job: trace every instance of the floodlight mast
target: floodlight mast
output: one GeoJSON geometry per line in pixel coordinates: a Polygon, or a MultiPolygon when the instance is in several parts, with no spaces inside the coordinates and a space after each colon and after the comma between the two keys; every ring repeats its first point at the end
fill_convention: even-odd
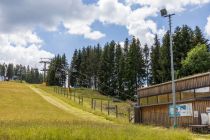
{"type": "Polygon", "coordinates": [[[170,41],[170,48],[171,64],[171,72],[172,84],[172,88],[173,104],[173,127],[175,128],[177,127],[176,116],[176,95],[175,82],[174,69],[173,54],[172,39],[172,22],[171,17],[176,14],[168,14],[166,9],[161,9],[163,10],[160,10],[162,18],[163,17],[168,17],[169,21],[169,25],[170,41]]]}

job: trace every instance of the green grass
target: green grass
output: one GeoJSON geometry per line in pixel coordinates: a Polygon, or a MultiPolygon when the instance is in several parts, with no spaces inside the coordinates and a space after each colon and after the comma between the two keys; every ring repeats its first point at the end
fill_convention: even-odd
{"type": "MultiPolygon", "coordinates": [[[[98,92],[90,89],[81,88],[77,89],[73,89],[71,92],[73,96],[73,93],[76,93],[76,97],[75,102],[72,95],[71,99],[70,101],[70,97],[65,96],[62,94],[56,94],[54,91],[54,87],[42,85],[35,85],[35,87],[39,88],[53,95],[71,105],[84,110],[104,117],[108,119],[109,120],[113,120],[119,122],[128,122],[128,108],[132,108],[130,104],[129,103],[124,101],[120,102],[112,102],[112,100],[106,96],[102,95],[98,92]],[[116,104],[118,107],[118,113],[125,114],[123,115],[118,115],[118,117],[116,120],[116,114],[114,109],[112,110],[110,110],[110,115],[108,115],[108,113],[106,109],[107,105],[107,100],[110,100],[110,106],[114,107],[116,104]],[[91,107],[91,98],[98,98],[96,102],[96,108],[94,111],[91,107]],[[80,97],[78,96],[83,96],[83,105],[79,105],[78,102],[79,102],[77,97],[80,97]],[[103,108],[101,113],[101,100],[99,99],[104,99],[102,104],[103,108]]],[[[133,113],[134,112],[131,112],[131,116],[133,113]]]]}
{"type": "Polygon", "coordinates": [[[1,123],[0,134],[0,138],[5,139],[22,139],[20,140],[28,139],[32,139],[36,140],[47,139],[61,140],[65,139],[92,140],[143,140],[160,140],[158,139],[165,140],[188,140],[192,139],[192,135],[185,131],[176,130],[176,131],[171,130],[167,130],[160,128],[155,128],[143,126],[127,125],[128,126],[120,125],[101,124],[86,122],[74,122],[68,123],[70,122],[43,123],[39,124],[31,122],[20,123],[16,122],[11,122],[7,123],[1,123]]]}
{"type": "MultiPolygon", "coordinates": [[[[0,140],[7,140],[12,139],[20,140],[40,140],[44,139],[57,140],[68,140],[66,139],[75,140],[73,139],[80,140],[160,140],[189,140],[199,137],[192,134],[186,130],[178,129],[177,130],[160,128],[161,127],[143,126],[130,124],[118,123],[107,123],[88,121],[88,115],[87,120],[83,120],[79,119],[79,117],[61,110],[54,106],[50,104],[43,99],[37,94],[32,91],[29,87],[24,84],[7,82],[0,82],[0,140]]],[[[209,136],[203,137],[205,138],[209,136]]]]}

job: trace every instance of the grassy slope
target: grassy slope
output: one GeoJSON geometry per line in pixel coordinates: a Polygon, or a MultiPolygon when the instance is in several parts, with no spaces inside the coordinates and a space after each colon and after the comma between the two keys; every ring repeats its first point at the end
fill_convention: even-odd
{"type": "Polygon", "coordinates": [[[0,82],[0,139],[35,139],[33,140],[42,139],[74,139],[95,140],[99,139],[104,140],[110,139],[111,140],[119,139],[120,140],[139,139],[154,140],[158,139],[167,140],[178,140],[192,139],[192,134],[184,130],[177,130],[175,131],[161,128],[145,126],[139,126],[128,124],[115,124],[99,123],[88,121],[82,121],[77,117],[73,114],[69,114],[57,108],[43,100],[40,96],[36,94],[23,84],[11,83],[6,83],[0,82]]]}
{"type": "MultiPolygon", "coordinates": [[[[100,94],[96,91],[95,91],[88,89],[74,89],[73,93],[74,92],[78,93],[75,95],[80,96],[86,97],[84,99],[84,101],[83,106],[79,105],[78,103],[78,99],[77,97],[75,103],[72,96],[72,100],[71,100],[65,96],[59,94],[55,94],[53,87],[46,86],[42,85],[35,85],[35,87],[39,88],[62,100],[71,105],[72,106],[76,107],[81,109],[92,113],[97,115],[102,116],[109,120],[116,121],[114,122],[128,123],[128,119],[127,116],[123,117],[124,118],[120,117],[117,120],[114,113],[111,115],[107,115],[107,112],[105,111],[101,112],[100,109],[99,104],[96,108],[96,110],[91,109],[91,98],[89,97],[97,98],[108,99],[108,97],[100,94]],[[87,97],[89,98],[86,98],[87,97]]],[[[127,107],[131,106],[127,103],[125,102],[121,102],[119,103],[114,103],[118,105],[119,111],[125,111],[123,112],[127,113],[127,107]]]]}

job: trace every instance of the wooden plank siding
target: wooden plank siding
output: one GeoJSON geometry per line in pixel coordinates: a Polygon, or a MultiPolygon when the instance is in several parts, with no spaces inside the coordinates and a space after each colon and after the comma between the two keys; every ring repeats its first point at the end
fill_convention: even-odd
{"type": "MultiPolygon", "coordinates": [[[[185,90],[196,89],[194,88],[199,88],[207,86],[210,86],[210,72],[206,73],[205,73],[188,77],[183,78],[175,81],[176,89],[177,92],[185,90]]],[[[172,92],[171,87],[171,80],[170,82],[162,83],[163,84],[154,85],[149,87],[141,88],[138,89],[138,93],[142,99],[144,97],[159,95],[162,94],[167,94],[172,92]]]]}
{"type": "MultiPolygon", "coordinates": [[[[172,126],[173,122],[173,118],[171,118],[170,119],[168,109],[169,111],[169,104],[166,104],[162,105],[157,105],[141,107],[141,123],[143,124],[156,125],[161,126],[168,127],[172,126]]],[[[201,121],[200,114],[199,117],[189,116],[181,116],[177,117],[177,123],[178,127],[188,127],[189,125],[196,124],[201,124],[201,121]]],[[[193,112],[197,110],[199,114],[207,112],[206,111],[206,107],[210,107],[210,100],[196,100],[189,103],[192,103],[193,112]]],[[[188,103],[190,102],[186,102],[184,103],[188,103]]]]}
{"type": "MultiPolygon", "coordinates": [[[[185,127],[189,126],[191,124],[199,124],[201,123],[200,114],[206,112],[206,108],[210,106],[210,72],[205,73],[191,76],[176,80],[175,84],[176,86],[176,103],[179,104],[192,103],[192,107],[193,111],[198,111],[199,115],[198,116],[200,117],[197,118],[193,116],[177,117],[177,122],[178,126],[185,127]],[[205,89],[200,89],[200,88],[204,88],[205,89]]],[[[167,127],[172,126],[173,122],[173,118],[169,118],[169,105],[172,104],[172,93],[171,82],[167,82],[162,84],[154,85],[149,87],[141,88],[138,89],[138,94],[140,98],[140,109],[141,123],[146,124],[150,124],[159,125],[167,127]]]]}

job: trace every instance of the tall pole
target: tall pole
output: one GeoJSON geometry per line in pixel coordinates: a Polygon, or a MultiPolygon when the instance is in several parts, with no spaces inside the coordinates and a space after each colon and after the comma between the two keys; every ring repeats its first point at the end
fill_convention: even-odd
{"type": "Polygon", "coordinates": [[[44,65],[43,69],[40,71],[43,71],[43,82],[47,81],[46,80],[46,72],[48,71],[47,66],[47,64],[49,64],[51,59],[49,58],[41,58],[41,61],[38,63],[43,63],[44,65]]]}
{"type": "Polygon", "coordinates": [[[173,54],[172,39],[172,31],[171,27],[172,29],[171,21],[171,17],[175,14],[170,14],[168,15],[169,19],[169,25],[170,41],[170,47],[171,63],[171,70],[172,84],[172,88],[173,104],[173,112],[174,116],[173,127],[175,128],[177,127],[176,118],[176,98],[175,83],[174,69],[173,58],[173,54]]]}

